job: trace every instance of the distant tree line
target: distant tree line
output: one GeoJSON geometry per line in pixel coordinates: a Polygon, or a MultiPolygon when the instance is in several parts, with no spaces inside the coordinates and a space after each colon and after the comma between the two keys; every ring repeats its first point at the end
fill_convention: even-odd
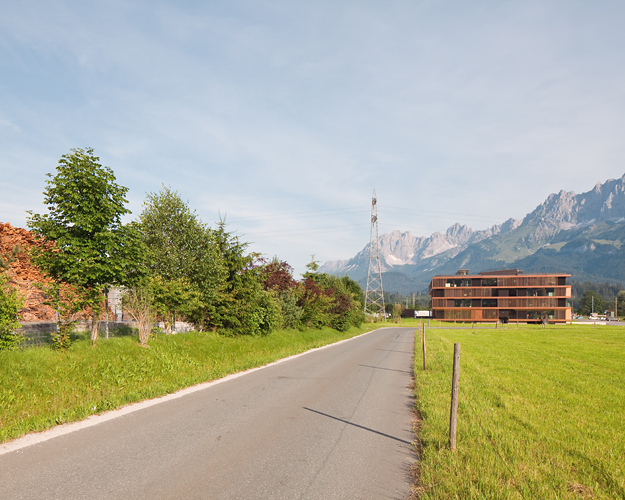
{"type": "MultiPolygon", "coordinates": [[[[318,265],[313,258],[301,280],[295,280],[291,265],[275,257],[269,260],[247,250],[248,245],[227,228],[225,220],[220,220],[214,228],[205,224],[176,191],[164,186],[158,193],[148,193],[138,218],[130,223],[122,223],[122,217],[129,214],[126,197],[128,189],[117,184],[112,170],[101,165],[92,149],[74,149],[59,161],[55,175],[49,174],[44,193],[45,214],[29,212],[28,227],[37,236],[39,244],[32,250],[31,259],[52,281],[44,286],[48,304],[58,310],[59,331],[68,333],[56,342],[57,347],[65,348],[78,311],[89,311],[92,318],[91,338],[95,347],[98,337],[98,320],[104,312],[106,291],[113,286],[124,289],[123,306],[139,324],[141,345],[147,344],[155,319],[163,322],[166,333],[173,333],[176,320],[187,320],[199,330],[215,330],[225,335],[266,335],[279,328],[303,329],[329,327],[343,331],[364,321],[364,295],[358,283],[347,277],[337,277],[318,272],[318,265]]],[[[14,329],[19,302],[14,293],[6,291],[6,280],[0,280],[0,349],[3,345],[3,332],[14,329]],[[4,312],[5,302],[11,311],[4,312]]]]}
{"type": "Polygon", "coordinates": [[[430,297],[427,292],[416,292],[408,295],[394,292],[384,292],[385,313],[389,314],[393,314],[395,305],[401,306],[405,309],[424,310],[428,309],[429,305],[430,297]]]}
{"type": "Polygon", "coordinates": [[[614,311],[616,302],[617,313],[620,317],[625,315],[625,291],[621,283],[597,283],[572,281],[571,285],[572,293],[572,303],[574,311],[579,314],[588,316],[592,312],[602,314],[606,311],[614,311]]]}

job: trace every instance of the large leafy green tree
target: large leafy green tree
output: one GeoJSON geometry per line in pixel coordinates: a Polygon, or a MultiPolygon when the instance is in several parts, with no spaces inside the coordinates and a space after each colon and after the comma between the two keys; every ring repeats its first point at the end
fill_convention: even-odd
{"type": "Polygon", "coordinates": [[[33,261],[57,282],[65,282],[81,289],[84,302],[93,309],[91,338],[95,345],[98,335],[97,320],[102,309],[103,291],[108,285],[123,285],[142,274],[143,248],[136,227],[122,224],[122,217],[131,212],[125,207],[127,188],[117,184],[113,171],[108,167],[102,166],[91,148],[83,149],[78,148],[60,158],[54,177],[49,172],[44,193],[44,202],[49,212],[45,214],[31,214],[28,220],[28,226],[34,233],[47,242],[53,242],[53,246],[43,245],[34,248],[33,261]]]}
{"type": "Polygon", "coordinates": [[[163,187],[158,193],[148,193],[138,223],[146,249],[148,270],[158,288],[156,299],[162,313],[172,314],[176,312],[183,314],[197,325],[201,327],[215,315],[215,303],[223,288],[227,273],[220,254],[216,235],[181,198],[179,194],[167,187],[163,187]],[[183,283],[189,286],[189,296],[185,292],[183,283]]]}

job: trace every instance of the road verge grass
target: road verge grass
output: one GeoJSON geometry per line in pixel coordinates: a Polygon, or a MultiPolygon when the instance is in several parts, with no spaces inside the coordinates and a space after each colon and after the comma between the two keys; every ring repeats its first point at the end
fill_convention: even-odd
{"type": "Polygon", "coordinates": [[[625,328],[613,326],[600,327],[551,325],[545,328],[532,326],[474,329],[426,329],[428,371],[423,371],[420,339],[417,329],[415,349],[415,387],[416,409],[420,416],[419,433],[421,456],[416,497],[425,499],[472,498],[507,499],[574,499],[587,498],[606,499],[625,498],[625,328]],[[448,451],[453,346],[455,342],[461,343],[457,452],[448,451]]]}
{"type": "Polygon", "coordinates": [[[161,333],[151,340],[149,349],[140,347],[135,337],[124,337],[100,340],[96,349],[92,348],[89,340],[76,341],[67,352],[53,350],[48,347],[31,348],[20,351],[0,351],[0,443],[33,431],[41,431],[59,424],[80,420],[90,415],[117,408],[135,402],[164,395],[195,384],[217,379],[229,374],[264,365],[282,358],[345,339],[374,329],[379,325],[365,324],[342,333],[329,328],[318,330],[282,330],[266,336],[223,337],[213,332],[193,332],[167,336],[161,333]]]}

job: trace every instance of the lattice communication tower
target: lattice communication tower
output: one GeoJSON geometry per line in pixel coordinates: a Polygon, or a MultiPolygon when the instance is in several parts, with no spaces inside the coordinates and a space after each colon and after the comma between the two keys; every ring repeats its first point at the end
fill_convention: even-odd
{"type": "Polygon", "coordinates": [[[364,310],[365,314],[371,314],[376,316],[385,320],[384,302],[384,298],[382,282],[380,256],[377,203],[376,194],[374,189],[372,198],[370,240],[369,265],[366,291],[365,296],[365,306],[364,310]]]}

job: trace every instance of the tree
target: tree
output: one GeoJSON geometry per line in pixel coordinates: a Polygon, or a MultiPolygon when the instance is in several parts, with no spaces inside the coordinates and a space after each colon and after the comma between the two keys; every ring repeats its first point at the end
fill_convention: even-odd
{"type": "Polygon", "coordinates": [[[596,313],[603,314],[606,308],[606,305],[602,298],[598,293],[593,290],[589,290],[584,293],[581,302],[579,312],[583,315],[590,315],[593,311],[596,313]]]}
{"type": "Polygon", "coordinates": [[[320,267],[320,261],[316,261],[315,258],[315,254],[311,255],[311,262],[307,263],[305,267],[309,270],[308,272],[304,274],[309,274],[309,273],[313,274],[317,272],[317,271],[320,267]]]}
{"type": "Polygon", "coordinates": [[[326,289],[316,282],[311,273],[305,273],[305,277],[302,283],[302,291],[300,299],[298,303],[302,310],[301,318],[300,319],[303,327],[308,328],[321,328],[329,325],[331,319],[330,310],[332,307],[332,298],[326,289]]]}
{"type": "MultiPolygon", "coordinates": [[[[190,291],[199,294],[199,301],[194,301],[195,308],[190,308],[184,312],[199,328],[214,315],[216,297],[220,294],[226,280],[226,271],[220,255],[216,236],[212,230],[206,226],[181,198],[179,194],[164,186],[160,192],[147,194],[138,223],[146,250],[146,259],[148,271],[152,277],[161,279],[163,286],[170,282],[172,288],[178,287],[174,283],[184,281],[190,287],[190,291]]],[[[157,304],[160,298],[157,292],[157,304]]]]}
{"type": "Polygon", "coordinates": [[[269,263],[261,259],[262,264],[259,268],[259,277],[264,290],[271,292],[278,303],[280,308],[282,319],[282,327],[290,329],[299,328],[303,310],[298,304],[301,289],[298,285],[297,281],[293,278],[293,268],[285,261],[281,261],[275,256],[269,263]]]}
{"type": "Polygon", "coordinates": [[[264,259],[260,259],[262,264],[259,267],[259,277],[264,289],[267,290],[272,290],[281,293],[292,289],[297,286],[297,282],[293,277],[293,268],[285,261],[280,261],[275,255],[270,262],[266,262],[264,259]]]}
{"type": "Polygon", "coordinates": [[[344,276],[340,278],[347,291],[359,304],[359,310],[363,311],[362,319],[364,322],[364,315],[365,295],[360,285],[357,281],[352,279],[347,276],[344,276]]]}
{"type": "Polygon", "coordinates": [[[314,280],[325,290],[325,294],[331,298],[331,304],[329,310],[330,317],[328,325],[331,327],[340,331],[346,331],[352,326],[359,326],[364,320],[364,304],[362,291],[358,283],[346,276],[341,278],[323,273],[312,275],[314,280]]]}
{"type": "Polygon", "coordinates": [[[225,267],[226,277],[223,289],[216,299],[215,315],[210,322],[210,326],[219,328],[224,334],[238,335],[242,334],[253,335],[266,335],[278,328],[282,323],[280,306],[272,293],[263,289],[259,278],[260,268],[256,264],[259,255],[246,253],[247,243],[241,242],[238,237],[227,231],[225,221],[221,220],[214,232],[221,259],[225,267]]]}
{"type": "Polygon", "coordinates": [[[293,329],[297,329],[301,327],[301,321],[303,310],[298,304],[301,297],[301,288],[298,286],[287,291],[280,292],[278,295],[278,300],[282,316],[282,328],[293,329]]]}
{"type": "Polygon", "coordinates": [[[304,274],[301,297],[298,303],[302,309],[301,321],[304,326],[318,328],[329,326],[340,331],[345,331],[354,325],[359,326],[364,320],[362,291],[358,283],[347,277],[340,278],[323,273],[316,273],[317,268],[314,259],[307,267],[312,270],[304,274]]]}
{"type": "Polygon", "coordinates": [[[150,279],[149,286],[152,290],[154,306],[160,319],[164,325],[165,333],[168,335],[175,332],[175,326],[176,318],[181,316],[185,317],[202,306],[200,298],[201,294],[197,291],[184,279],[177,279],[169,281],[165,281],[162,277],[158,276],[150,279]]]}
{"type": "Polygon", "coordinates": [[[91,338],[95,346],[98,336],[98,319],[103,309],[103,288],[107,285],[124,285],[141,275],[144,253],[136,226],[122,224],[121,217],[131,212],[125,208],[127,188],[117,184],[113,171],[108,167],[103,167],[91,148],[84,149],[76,148],[59,160],[54,178],[49,172],[44,193],[44,201],[49,213],[41,215],[29,212],[28,226],[39,238],[54,244],[52,249],[44,245],[33,247],[33,261],[55,281],[67,283],[85,290],[84,296],[92,310],[91,338]]]}
{"type": "Polygon", "coordinates": [[[394,304],[393,307],[392,315],[392,319],[394,323],[401,323],[401,317],[403,312],[405,308],[402,304],[394,304]]]}
{"type": "Polygon", "coordinates": [[[22,307],[22,300],[17,291],[9,286],[8,280],[4,274],[0,274],[0,350],[13,350],[18,348],[23,339],[22,335],[15,333],[15,330],[21,326],[17,318],[18,310],[22,307]]]}
{"type": "Polygon", "coordinates": [[[621,316],[625,316],[625,290],[621,291],[619,291],[617,295],[617,309],[616,314],[621,316]]]}

